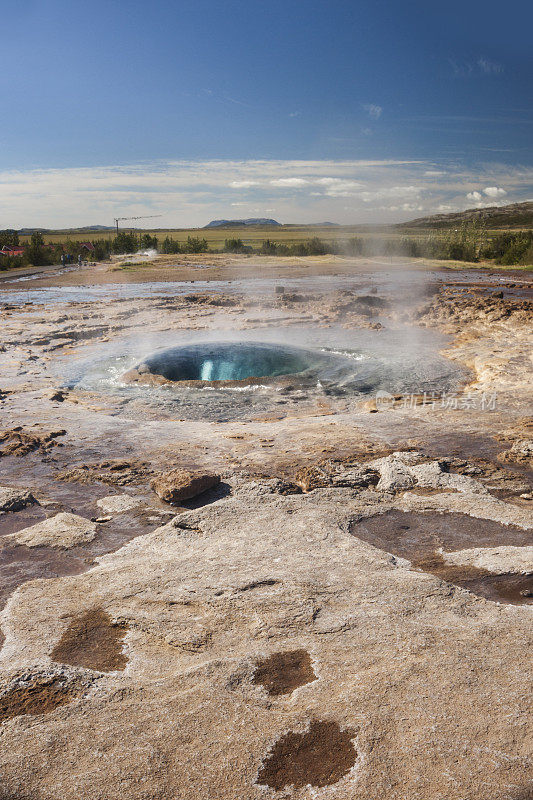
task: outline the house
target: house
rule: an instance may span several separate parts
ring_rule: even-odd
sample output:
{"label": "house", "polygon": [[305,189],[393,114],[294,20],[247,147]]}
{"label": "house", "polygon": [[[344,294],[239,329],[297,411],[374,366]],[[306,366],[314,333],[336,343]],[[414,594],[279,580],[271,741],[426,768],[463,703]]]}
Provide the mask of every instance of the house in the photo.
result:
{"label": "house", "polygon": [[0,250],[0,255],[13,256],[20,256],[24,255],[25,250],[23,246],[10,246],[4,245]]}

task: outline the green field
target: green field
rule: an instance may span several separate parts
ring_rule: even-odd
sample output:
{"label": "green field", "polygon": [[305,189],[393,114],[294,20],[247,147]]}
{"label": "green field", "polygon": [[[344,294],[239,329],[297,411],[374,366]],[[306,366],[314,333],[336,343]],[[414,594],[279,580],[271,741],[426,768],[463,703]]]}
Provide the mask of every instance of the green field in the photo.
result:
{"label": "green field", "polygon": [[[332,226],[326,225],[236,226],[184,229],[162,229],[120,228],[121,233],[134,234],[128,241],[114,241],[113,248],[96,244],[99,240],[112,243],[116,236],[115,229],[90,231],[81,229],[42,231],[46,244],[60,244],[68,251],[76,253],[80,242],[91,241],[97,246],[97,260],[108,257],[110,251],[117,253],[134,253],[140,246],[151,247],[155,245],[140,243],[140,236],[145,233],[157,238],[159,251],[168,254],[174,253],[224,252],[228,240],[227,252],[238,253],[254,252],[260,254],[301,256],[331,254],[354,256],[396,256],[476,263],[492,261],[501,266],[517,265],[530,266],[533,262],[533,236],[531,228],[524,230],[487,226],[486,221],[472,220],[457,227],[440,228],[372,225]],[[178,243],[179,247],[164,246],[164,240],[168,237]],[[22,243],[29,241],[29,233],[19,236]],[[268,239],[273,246],[262,247]],[[45,258],[34,263],[48,263]]]}
{"label": "green field", "polygon": [[[404,234],[391,228],[385,228],[381,226],[308,226],[287,225],[283,226],[250,226],[219,228],[167,229],[129,228],[125,227],[120,230],[141,234],[148,233],[157,237],[160,242],[167,236],[179,241],[186,241],[188,236],[196,236],[207,240],[209,247],[213,249],[222,249],[226,239],[235,238],[242,239],[243,243],[255,247],[260,246],[266,239],[291,245],[315,237],[328,241],[344,240],[356,236],[396,237]],[[64,230],[43,233],[46,243],[65,242],[68,238],[72,241],[88,241],[100,239],[113,240],[116,234],[115,230],[89,232],[87,231]],[[29,241],[30,235],[20,235],[21,242]]]}
{"label": "green field", "polygon": [[[138,234],[148,233],[157,237],[161,243],[167,236],[184,243],[189,236],[206,239],[210,249],[222,251],[226,239],[241,239],[244,244],[257,248],[267,239],[279,243],[291,245],[317,237],[326,242],[344,241],[357,237],[368,240],[374,239],[385,240],[399,240],[407,236],[423,240],[429,235],[444,236],[447,230],[439,229],[402,228],[379,226],[311,226],[285,225],[280,227],[274,226],[250,226],[219,228],[182,228],[178,229],[132,228],[121,228],[121,230]],[[114,240],[116,233],[114,229],[94,232],[71,230],[61,230],[43,233],[45,243],[63,243],[68,240],[75,242],[102,240]],[[494,228],[485,230],[489,237],[506,229]],[[30,235],[20,235],[21,242],[29,241]]]}

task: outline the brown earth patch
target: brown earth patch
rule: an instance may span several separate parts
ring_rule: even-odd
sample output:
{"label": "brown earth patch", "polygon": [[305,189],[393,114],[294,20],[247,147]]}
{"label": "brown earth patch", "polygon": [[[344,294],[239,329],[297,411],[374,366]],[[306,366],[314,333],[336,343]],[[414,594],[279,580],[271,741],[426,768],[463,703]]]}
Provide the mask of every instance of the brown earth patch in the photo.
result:
{"label": "brown earth patch", "polygon": [[57,475],[57,480],[86,484],[99,482],[110,485],[123,486],[145,482],[146,476],[153,475],[153,471],[148,463],[142,461],[116,460],[111,460],[102,462],[89,464],[82,464]]}
{"label": "brown earth patch", "polygon": [[532,532],[513,526],[454,512],[450,513],[426,512],[406,512],[393,510],[386,513],[355,521],[350,524],[350,533],[355,536],[383,550],[417,563],[432,557],[441,548],[447,552],[476,547],[491,547],[503,545],[523,546],[532,544]]}
{"label": "brown earth patch", "polygon": [[127,663],[127,659],[120,648],[127,629],[112,623],[108,614],[103,609],[92,609],[72,621],[51,653],[52,660],[60,663],[83,667],[103,672],[107,672],[124,669]]}
{"label": "brown earth patch", "polygon": [[533,574],[513,574],[509,573],[498,575],[490,573],[484,576],[473,577],[459,584],[476,594],[491,600],[518,605],[533,605]]}
{"label": "brown earth patch", "polygon": [[276,742],[259,770],[257,784],[266,785],[277,791],[289,786],[301,788],[309,784],[315,787],[324,787],[338,782],[354,765],[357,753],[351,741],[355,734],[350,728],[342,731],[337,722],[313,720],[308,731],[304,733],[288,732]]}
{"label": "brown earth patch", "polygon": [[36,450],[46,451],[53,447],[62,444],[54,440],[67,434],[64,429],[52,431],[32,431],[19,426],[12,429],[0,432],[0,444],[4,445],[0,452],[0,456],[6,456],[10,455],[23,456]]}
{"label": "brown earth patch", "polygon": [[420,496],[431,496],[440,494],[451,493],[457,493],[457,489],[443,488],[425,487],[415,486],[410,489],[410,493]]}
{"label": "brown earth patch", "polygon": [[431,302],[418,309],[414,317],[428,326],[435,325],[446,326],[446,331],[457,332],[463,331],[465,323],[470,323],[474,321],[485,322],[489,320],[491,324],[503,320],[508,320],[512,317],[515,324],[528,324],[533,308],[532,300],[526,299],[504,299],[493,296],[486,297],[439,295]]}
{"label": "brown earth patch", "polygon": [[533,470],[533,443],[531,439],[526,440],[518,440],[514,442],[510,449],[498,454],[498,459],[504,462],[508,462],[518,464]]}
{"label": "brown earth patch", "polygon": [[67,675],[54,673],[56,674],[31,675],[25,674],[16,678],[0,694],[0,723],[18,716],[27,715],[36,715],[50,713],[58,707],[69,703],[80,694],[84,686],[82,682]]}
{"label": "brown earth patch", "polygon": [[275,653],[271,656],[256,663],[256,668],[252,679],[252,683],[263,686],[271,696],[289,694],[297,688],[317,679],[312,667],[311,660],[308,652],[302,649]]}
{"label": "brown earth patch", "polygon": [[502,545],[524,546],[532,544],[532,533],[523,529],[458,513],[445,513],[428,512],[414,513],[393,510],[384,514],[353,522],[350,526],[351,534],[385,551],[410,560],[414,568],[434,575],[440,579],[466,589],[479,596],[502,603],[533,604],[533,576],[512,574],[496,575],[487,570],[471,566],[460,566],[446,563],[438,551],[441,549],[448,552],[476,547],[490,547]]}
{"label": "brown earth patch", "polygon": [[[458,458],[447,458],[443,460],[448,472],[466,475],[481,481],[494,495],[502,499],[511,497],[531,490],[531,474],[528,470],[526,464],[522,464],[518,473],[516,469],[517,463],[510,459],[513,464],[514,470],[496,463],[486,458],[478,458],[468,461]],[[504,454],[499,454],[495,457],[500,460],[507,460],[500,457]]]}
{"label": "brown earth patch", "polygon": [[306,493],[317,488],[325,488],[331,484],[331,479],[324,469],[318,466],[306,466],[298,470],[294,477],[294,482],[300,487],[302,491]]}

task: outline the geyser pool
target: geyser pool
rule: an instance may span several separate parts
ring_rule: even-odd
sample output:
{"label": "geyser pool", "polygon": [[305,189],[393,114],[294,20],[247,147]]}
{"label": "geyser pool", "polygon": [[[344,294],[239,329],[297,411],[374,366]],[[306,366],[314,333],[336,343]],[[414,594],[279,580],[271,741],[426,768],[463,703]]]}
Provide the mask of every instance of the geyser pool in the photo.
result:
{"label": "geyser pool", "polygon": [[221,343],[204,343],[170,348],[152,355],[122,376],[126,382],[151,384],[178,383],[191,385],[216,384],[250,384],[258,381],[270,383],[287,376],[298,375],[302,377],[324,362],[324,356],[301,348],[270,344],[247,342],[225,342]]}
{"label": "geyser pool", "polygon": [[305,408],[313,409],[328,396],[328,403],[358,401],[362,396],[384,391],[392,394],[419,393],[439,393],[457,391],[467,373],[456,364],[438,353],[445,340],[427,328],[413,333],[413,329],[349,330],[335,326],[295,326],[290,328],[250,330],[235,338],[226,330],[213,330],[206,334],[186,330],[133,336],[120,342],[100,343],[84,350],[84,359],[57,360],[57,373],[66,379],[62,386],[72,390],[103,394],[118,401],[117,413],[121,415],[220,420],[248,419],[258,414],[280,413],[297,406],[301,414]]}

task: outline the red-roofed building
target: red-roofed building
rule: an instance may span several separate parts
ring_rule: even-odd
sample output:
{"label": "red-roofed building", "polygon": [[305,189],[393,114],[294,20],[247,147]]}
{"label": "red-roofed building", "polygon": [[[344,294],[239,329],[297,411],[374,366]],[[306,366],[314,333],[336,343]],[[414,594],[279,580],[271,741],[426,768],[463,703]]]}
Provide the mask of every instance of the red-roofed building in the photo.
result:
{"label": "red-roofed building", "polygon": [[25,251],[23,246],[10,246],[4,245],[0,250],[0,255],[13,256],[23,256]]}

